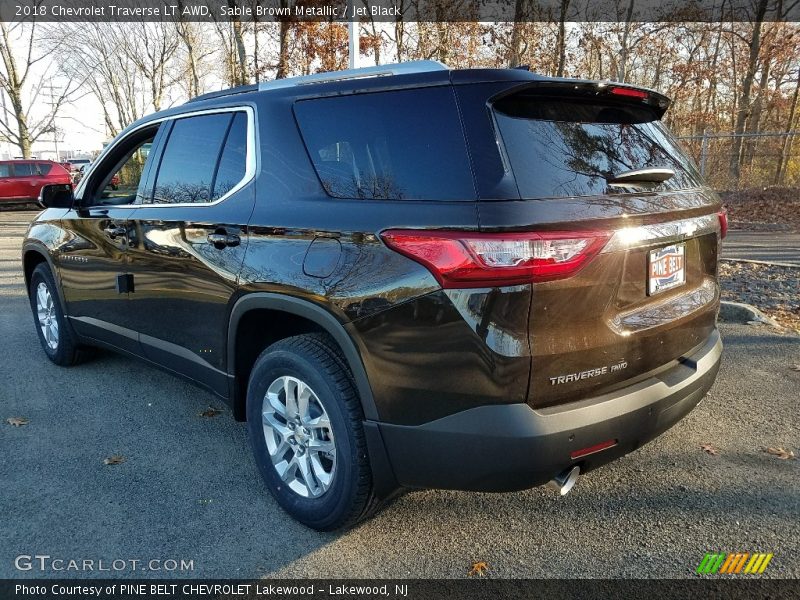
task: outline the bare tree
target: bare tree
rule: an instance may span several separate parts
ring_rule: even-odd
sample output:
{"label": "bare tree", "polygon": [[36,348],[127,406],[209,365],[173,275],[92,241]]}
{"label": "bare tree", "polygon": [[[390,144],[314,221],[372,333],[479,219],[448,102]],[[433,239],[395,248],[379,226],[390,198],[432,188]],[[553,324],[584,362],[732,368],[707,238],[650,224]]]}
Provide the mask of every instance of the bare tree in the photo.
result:
{"label": "bare tree", "polygon": [[[73,81],[69,80],[61,89],[58,94],[51,94],[47,101],[49,110],[36,116],[34,108],[45,104],[42,92],[47,80],[40,72],[36,82],[32,81],[31,68],[49,57],[47,52],[37,53],[37,26],[35,22],[26,25],[18,24],[12,26],[0,21],[0,35],[2,39],[0,46],[0,59],[2,63],[0,74],[0,94],[3,94],[0,123],[0,137],[17,146],[23,157],[30,158],[32,145],[44,135],[50,133],[55,134],[55,118],[74,90]],[[9,99],[10,108],[6,105],[5,96]]]}
{"label": "bare tree", "polygon": [[109,135],[114,136],[127,126],[143,116],[153,105],[153,97],[149,89],[150,83],[126,50],[129,44],[128,38],[133,35],[132,30],[133,25],[126,23],[60,23],[49,31],[51,43],[61,48],[63,67],[75,77],[84,74],[85,87],[96,97],[102,107],[104,122]]}
{"label": "bare tree", "polygon": [[176,54],[180,43],[178,38],[174,36],[174,29],[171,23],[155,23],[137,22],[128,27],[129,33],[122,40],[122,49],[128,56],[131,62],[140,73],[144,81],[149,82],[148,88],[151,96],[150,100],[153,107],[156,111],[161,110],[165,94],[171,86],[175,84],[177,79],[169,70],[172,60]]}

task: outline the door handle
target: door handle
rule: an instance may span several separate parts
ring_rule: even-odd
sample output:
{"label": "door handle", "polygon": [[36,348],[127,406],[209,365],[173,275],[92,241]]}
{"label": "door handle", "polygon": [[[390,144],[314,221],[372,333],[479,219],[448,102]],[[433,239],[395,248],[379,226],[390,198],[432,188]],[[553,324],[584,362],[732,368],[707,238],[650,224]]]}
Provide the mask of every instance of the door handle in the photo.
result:
{"label": "door handle", "polygon": [[118,225],[110,225],[103,230],[106,235],[112,239],[116,238],[118,236],[123,236],[127,231],[126,227]]}
{"label": "door handle", "polygon": [[238,246],[240,242],[240,237],[234,234],[218,233],[212,233],[207,236],[208,242],[218,249],[222,249],[228,247]]}

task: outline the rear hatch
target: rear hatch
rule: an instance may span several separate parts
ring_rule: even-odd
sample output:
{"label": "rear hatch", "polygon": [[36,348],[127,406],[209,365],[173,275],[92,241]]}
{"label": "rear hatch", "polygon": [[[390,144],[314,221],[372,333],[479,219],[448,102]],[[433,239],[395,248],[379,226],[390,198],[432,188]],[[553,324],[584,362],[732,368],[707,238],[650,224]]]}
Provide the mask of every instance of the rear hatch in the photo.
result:
{"label": "rear hatch", "polygon": [[[722,224],[718,197],[703,185],[698,172],[660,120],[669,102],[661,95],[627,86],[557,80],[511,86],[483,101],[483,111],[488,106],[493,133],[502,156],[503,170],[491,175],[491,167],[476,167],[476,177],[494,176],[497,182],[477,181],[484,195],[479,205],[480,227],[484,232],[540,232],[543,254],[553,267],[534,283],[528,326],[532,360],[528,403],[539,408],[592,397],[635,383],[672,366],[708,338],[715,326],[718,303],[717,256]],[[556,265],[577,253],[581,266],[560,272]],[[512,177],[517,189],[511,194],[500,179]],[[480,133],[472,132],[473,157]]]}

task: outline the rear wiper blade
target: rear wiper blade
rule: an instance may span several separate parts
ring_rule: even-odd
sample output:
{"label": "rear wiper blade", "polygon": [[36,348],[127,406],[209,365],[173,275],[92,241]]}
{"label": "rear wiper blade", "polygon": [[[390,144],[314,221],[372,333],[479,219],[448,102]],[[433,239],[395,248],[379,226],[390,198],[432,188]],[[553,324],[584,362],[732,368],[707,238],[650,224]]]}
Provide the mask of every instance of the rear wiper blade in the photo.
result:
{"label": "rear wiper blade", "polygon": [[666,168],[646,168],[626,171],[615,175],[611,175],[607,177],[607,182],[610,184],[647,183],[658,183],[666,181],[675,175],[674,170]]}

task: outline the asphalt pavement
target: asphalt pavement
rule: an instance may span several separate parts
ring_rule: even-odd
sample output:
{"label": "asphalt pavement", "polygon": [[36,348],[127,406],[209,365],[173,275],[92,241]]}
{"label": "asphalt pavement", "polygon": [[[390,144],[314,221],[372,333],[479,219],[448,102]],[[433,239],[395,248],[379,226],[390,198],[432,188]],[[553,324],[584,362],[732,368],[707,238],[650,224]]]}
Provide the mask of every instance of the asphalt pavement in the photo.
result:
{"label": "asphalt pavement", "polygon": [[[200,416],[209,406],[225,409],[211,394],[134,360],[106,353],[79,367],[61,368],[48,362],[38,344],[19,269],[19,248],[25,225],[5,217],[0,225],[0,332],[4,346],[0,372],[0,578],[113,576],[136,577],[464,577],[473,561],[487,561],[489,577],[694,577],[694,570],[707,551],[775,553],[764,577],[800,577],[800,460],[782,460],[764,451],[769,446],[800,450],[798,423],[800,337],[776,334],[764,326],[721,324],[726,351],[719,378],[710,394],[687,418],[645,448],[582,478],[566,498],[545,487],[507,495],[428,491],[405,494],[370,520],[347,532],[320,534],[295,523],[282,512],[263,487],[250,454],[245,428],[226,410],[214,417]],[[95,571],[53,571],[53,559],[78,561],[92,560]],[[50,555],[43,572],[35,559],[30,570],[16,569],[17,556]],[[97,572],[99,561],[128,565],[120,571]],[[173,561],[192,561],[192,570],[169,569]],[[116,454],[125,458],[121,464],[105,465],[102,461]],[[5,422],[13,416],[30,420],[17,428]]]}
{"label": "asphalt pavement", "polygon": [[723,245],[722,257],[724,258],[800,267],[800,233],[792,233],[780,232],[731,230],[728,235]]}

